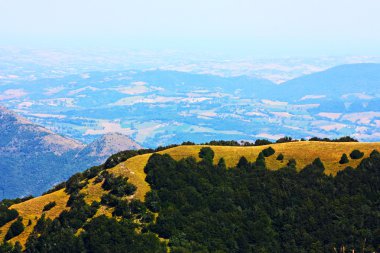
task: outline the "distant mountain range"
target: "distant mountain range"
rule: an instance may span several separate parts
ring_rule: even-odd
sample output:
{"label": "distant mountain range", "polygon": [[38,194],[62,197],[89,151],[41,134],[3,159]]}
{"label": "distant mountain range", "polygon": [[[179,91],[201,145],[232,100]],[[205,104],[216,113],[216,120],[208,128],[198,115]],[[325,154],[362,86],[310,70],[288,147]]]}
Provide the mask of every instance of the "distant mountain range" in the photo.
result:
{"label": "distant mountain range", "polygon": [[0,107],[0,184],[0,198],[11,198],[23,196],[31,194],[35,195],[40,194],[51,187],[52,185],[60,182],[76,172],[81,171],[91,166],[100,164],[109,156],[120,151],[130,149],[138,149],[142,147],[126,136],[119,134],[108,134],[87,145],[74,140],[54,133],[41,126],[37,125],[9,110],[3,107]]}
{"label": "distant mountain range", "polygon": [[[75,172],[100,163],[109,155],[121,150],[139,148],[138,142],[145,147],[154,147],[186,141],[200,143],[218,139],[231,140],[254,140],[260,138],[277,139],[286,135],[296,138],[306,138],[315,136],[333,138],[349,135],[363,141],[380,141],[380,64],[352,64],[339,66],[320,72],[304,76],[279,84],[267,80],[245,76],[227,77],[159,70],[143,71],[120,71],[92,72],[56,78],[17,82],[0,82],[0,103],[13,111],[1,108],[0,168],[3,173],[0,182],[6,197],[40,193]],[[24,184],[31,178],[36,179],[21,192],[16,190],[20,184]]]}
{"label": "distant mountain range", "polygon": [[350,135],[362,141],[373,141],[380,140],[378,129],[380,124],[380,64],[353,64],[340,66],[294,79],[279,85],[267,80],[245,76],[227,77],[160,70],[142,71],[120,71],[92,72],[55,78],[9,83],[9,80],[0,87],[0,99],[1,103],[32,121],[53,131],[84,143],[90,143],[104,134],[116,131],[128,135],[146,147],[152,147],[185,141],[204,142],[216,139],[252,140],[258,138],[276,139],[285,135],[290,135],[298,138],[315,136],[335,138],[339,136]]}

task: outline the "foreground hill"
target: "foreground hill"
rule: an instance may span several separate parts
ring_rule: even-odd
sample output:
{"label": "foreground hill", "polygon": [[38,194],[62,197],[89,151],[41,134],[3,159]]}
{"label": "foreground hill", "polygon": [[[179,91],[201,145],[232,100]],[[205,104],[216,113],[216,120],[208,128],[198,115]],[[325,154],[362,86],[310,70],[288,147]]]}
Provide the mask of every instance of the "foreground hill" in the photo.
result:
{"label": "foreground hill", "polygon": [[[149,150],[142,150],[138,152],[134,151],[123,152],[110,158],[103,166],[95,167],[84,173],[73,176],[66,184],[45,195],[12,205],[10,209],[17,210],[25,227],[25,231],[9,240],[13,243],[17,241],[24,245],[40,217],[44,214],[46,218],[56,219],[65,210],[73,209],[65,203],[74,196],[82,196],[84,202],[80,205],[93,205],[94,201],[99,205],[92,217],[97,217],[104,214],[109,217],[115,212],[115,204],[110,204],[105,196],[111,192],[104,188],[104,180],[108,175],[121,176],[128,179],[128,183],[138,187],[123,200],[138,200],[145,201],[146,194],[151,190],[151,185],[146,180],[146,173],[144,169],[152,156]],[[276,151],[273,155],[265,158],[266,167],[271,170],[276,170],[287,166],[289,160],[296,159],[295,168],[299,171],[319,157],[324,165],[324,173],[328,175],[334,175],[348,166],[357,167],[363,159],[368,157],[373,150],[380,150],[380,143],[357,143],[353,142],[343,143],[319,142],[293,142],[269,145]],[[210,146],[215,154],[212,163],[217,164],[222,157],[224,159],[227,167],[235,167],[243,155],[250,162],[254,162],[262,151],[270,146],[239,147],[235,146]],[[156,152],[161,155],[168,154],[177,161],[188,157],[192,157],[199,161],[199,153],[202,148],[207,146],[192,145],[188,146],[179,146]],[[348,163],[341,165],[339,162],[343,153],[349,154],[354,150],[359,150],[364,153],[363,157],[358,159],[349,159]],[[2,232],[0,236],[4,237],[6,232],[14,221],[14,220],[7,223],[1,228]],[[53,201],[56,205],[47,211],[43,211],[44,207]],[[279,154],[283,155],[283,160],[277,160]],[[101,171],[107,170],[106,175]]]}
{"label": "foreground hill", "polygon": [[74,173],[104,162],[111,154],[128,149],[138,149],[142,147],[128,137],[120,134],[107,134],[90,144],[86,145],[75,140],[56,134],[49,130],[30,121],[3,107],[0,107],[0,178],[0,199],[7,198],[14,198],[29,195],[39,195],[55,184],[65,180]]}

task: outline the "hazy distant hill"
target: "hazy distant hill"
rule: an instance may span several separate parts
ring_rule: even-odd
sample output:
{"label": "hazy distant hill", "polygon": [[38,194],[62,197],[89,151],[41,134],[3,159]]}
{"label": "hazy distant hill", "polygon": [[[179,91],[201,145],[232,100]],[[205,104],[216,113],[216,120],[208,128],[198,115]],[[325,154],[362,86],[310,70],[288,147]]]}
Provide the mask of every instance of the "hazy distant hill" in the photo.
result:
{"label": "hazy distant hill", "polygon": [[90,166],[97,165],[103,162],[110,155],[117,152],[128,149],[136,149],[141,147],[126,136],[115,134],[106,135],[93,143],[87,146],[79,142],[56,134],[21,117],[13,112],[8,110],[0,106],[0,198],[20,197],[31,194],[36,195],[50,188],[53,184],[58,183],[66,178],[75,172],[83,170]]}
{"label": "hazy distant hill", "polygon": [[246,76],[228,77],[160,70],[140,71],[115,71],[93,72],[67,76],[8,84],[0,86],[0,98],[3,104],[12,109],[17,109],[25,117],[55,132],[86,143],[92,142],[102,135],[116,130],[131,137],[143,146],[151,148],[190,140],[197,143],[207,142],[216,139],[253,140],[259,138],[277,139],[286,135],[298,138],[308,138],[313,136],[334,138],[349,135],[363,141],[379,141],[378,129],[380,118],[380,64],[353,64],[341,66],[295,79],[278,85],[266,80]]}
{"label": "hazy distant hill", "polygon": [[325,71],[315,73],[297,78],[286,82],[281,85],[280,92],[272,94],[278,98],[289,99],[301,99],[306,96],[326,96],[326,98],[340,98],[343,96],[356,96],[359,98],[365,98],[365,95],[372,95],[380,93],[380,64],[369,64],[355,64],[343,65],[332,68]]}
{"label": "hazy distant hill", "polygon": [[137,143],[127,136],[119,133],[109,133],[111,134],[106,134],[89,144],[84,148],[76,155],[76,159],[86,159],[97,162],[99,164],[103,163],[110,155],[121,151],[128,150],[135,150],[143,148]]}

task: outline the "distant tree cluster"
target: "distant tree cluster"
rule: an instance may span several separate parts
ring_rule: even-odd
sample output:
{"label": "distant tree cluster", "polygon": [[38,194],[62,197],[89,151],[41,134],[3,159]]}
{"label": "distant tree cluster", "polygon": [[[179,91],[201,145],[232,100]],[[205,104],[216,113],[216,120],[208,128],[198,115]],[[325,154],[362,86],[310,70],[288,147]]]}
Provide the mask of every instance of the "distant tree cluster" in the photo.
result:
{"label": "distant tree cluster", "polygon": [[344,136],[346,137],[342,137],[335,139],[323,138],[313,137],[309,139],[309,141],[313,141],[330,142],[357,142],[359,141],[349,136]]}
{"label": "distant tree cluster", "polygon": [[[299,140],[291,138],[293,137],[286,136],[282,137],[277,140],[273,142],[266,139],[257,139],[254,143],[246,141],[242,141],[240,142],[232,140],[230,141],[219,140],[215,140],[205,143],[200,144],[202,145],[223,146],[259,146],[268,145],[276,143],[283,143],[301,141],[306,141],[303,137]],[[349,136],[339,138],[335,139],[313,137],[308,140],[310,141],[333,142],[357,142],[359,141]],[[191,142],[185,142],[181,144],[184,145],[196,145],[195,143]]]}

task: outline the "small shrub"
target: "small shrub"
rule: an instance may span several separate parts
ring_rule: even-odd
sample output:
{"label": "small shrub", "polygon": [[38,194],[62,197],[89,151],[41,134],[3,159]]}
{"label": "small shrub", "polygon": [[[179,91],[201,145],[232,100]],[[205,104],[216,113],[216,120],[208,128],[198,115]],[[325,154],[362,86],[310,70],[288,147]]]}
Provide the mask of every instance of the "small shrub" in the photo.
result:
{"label": "small shrub", "polygon": [[43,209],[43,212],[48,211],[54,207],[55,205],[56,207],[56,202],[54,201],[52,202],[51,202],[45,205]]}
{"label": "small shrub", "polygon": [[269,147],[267,148],[262,151],[264,156],[264,157],[268,157],[274,154],[275,152],[275,150],[271,147]]}
{"label": "small shrub", "polygon": [[296,167],[296,160],[292,158],[291,160],[290,158],[287,164],[287,166],[292,167]]}
{"label": "small shrub", "polygon": [[281,153],[277,156],[276,160],[281,161],[283,161],[284,157],[285,156]]}
{"label": "small shrub", "polygon": [[359,159],[363,157],[364,155],[364,153],[358,150],[353,150],[350,155],[351,159]]}
{"label": "small shrub", "polygon": [[349,163],[349,161],[348,156],[344,153],[341,158],[339,162],[341,164],[345,164]]}

